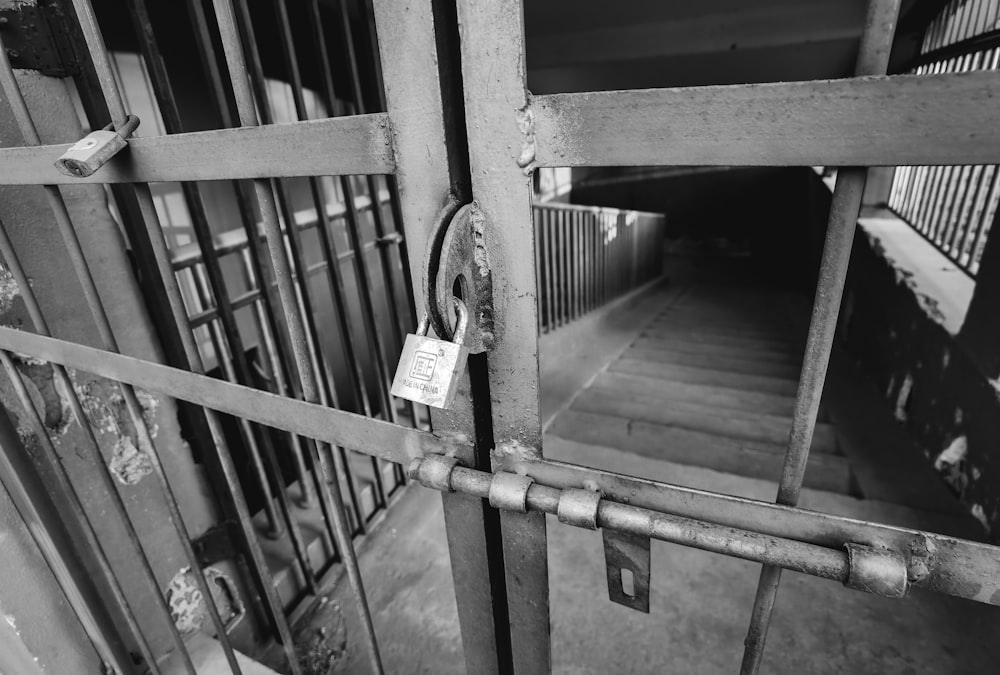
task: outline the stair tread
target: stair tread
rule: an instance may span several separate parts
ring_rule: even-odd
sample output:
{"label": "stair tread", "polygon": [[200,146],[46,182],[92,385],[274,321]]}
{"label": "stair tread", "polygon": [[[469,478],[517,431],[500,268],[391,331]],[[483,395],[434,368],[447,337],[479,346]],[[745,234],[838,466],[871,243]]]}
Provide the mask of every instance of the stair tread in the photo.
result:
{"label": "stair tread", "polygon": [[[548,429],[546,433],[568,440],[597,445],[605,445],[636,454],[678,463],[705,467],[719,471],[775,481],[780,478],[783,464],[783,452],[777,452],[706,433],[629,419],[613,415],[585,412],[571,409],[563,412]],[[836,455],[816,453],[810,455],[804,481],[806,487],[851,495],[853,482],[850,466],[846,458]]]}
{"label": "stair tread", "polygon": [[737,357],[726,357],[718,355],[692,354],[673,352],[669,350],[637,347],[632,346],[622,354],[623,358],[658,364],[673,364],[689,368],[697,368],[736,374],[759,375],[773,378],[797,381],[800,374],[800,367],[795,365],[756,360]]}
{"label": "stair tread", "polygon": [[[697,430],[748,442],[772,445],[781,453],[787,444],[792,421],[790,417],[771,416],[757,412],[733,410],[714,411],[702,404],[686,402],[682,400],[667,401],[638,394],[628,394],[613,388],[606,388],[598,381],[576,398],[571,407],[576,410],[609,414],[665,425]],[[816,452],[837,453],[836,429],[828,423],[818,423],[814,432],[812,450]]]}
{"label": "stair tread", "polygon": [[795,397],[797,389],[797,381],[788,379],[738,373],[663,363],[655,363],[623,357],[608,367],[611,371],[632,373],[681,382],[722,386],[734,389],[745,389]]}
{"label": "stair tread", "polygon": [[691,356],[700,356],[708,358],[730,358],[767,363],[789,364],[797,367],[801,366],[802,354],[789,351],[757,350],[748,349],[739,345],[716,345],[694,342],[695,341],[683,342],[657,336],[640,335],[632,344],[633,347],[643,349],[654,349],[675,354],[680,358],[685,358]]}

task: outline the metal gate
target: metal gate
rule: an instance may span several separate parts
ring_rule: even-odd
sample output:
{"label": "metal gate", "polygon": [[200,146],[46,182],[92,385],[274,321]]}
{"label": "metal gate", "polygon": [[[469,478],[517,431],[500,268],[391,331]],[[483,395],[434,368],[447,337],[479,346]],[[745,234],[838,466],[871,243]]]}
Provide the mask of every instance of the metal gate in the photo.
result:
{"label": "metal gate", "polygon": [[[268,570],[217,412],[304,438],[303,479],[312,483],[361,612],[373,671],[381,672],[378,647],[353,546],[341,463],[329,448],[346,448],[395,465],[426,486],[441,490],[468,672],[548,673],[550,656],[545,513],[568,525],[601,530],[623,552],[608,576],[613,598],[643,608],[642,562],[652,537],[763,564],[742,671],[757,672],[782,569],[838,580],[852,589],[901,598],[910,586],[1000,605],[1000,549],[976,542],[796,509],[826,373],[866,171],[872,165],[990,164],[1000,162],[1000,139],[976,110],[980,102],[1000,95],[997,72],[884,77],[900,0],[871,0],[854,80],[530,96],[526,90],[521,0],[373,1],[372,14],[379,44],[387,112],[265,125],[253,91],[253,64],[244,51],[237,1],[212,2],[240,128],[127,140],[128,150],[86,178],[65,176],[52,166],[68,146],[42,146],[5,55],[0,57],[0,78],[25,137],[26,147],[0,149],[4,183],[43,185],[102,334],[102,350],[49,337],[46,320],[7,236],[0,236],[0,251],[22,290],[34,323],[34,333],[0,326],[0,357],[15,388],[20,378],[9,353],[59,364],[57,376],[69,382],[66,368],[117,380],[143,449],[147,452],[231,670],[239,672],[239,662],[155,448],[135,387],[202,406],[239,549],[265,607],[270,633],[285,648],[291,672],[301,672],[288,619]],[[787,453],[776,504],[737,498],[544,459],[538,402],[538,299],[529,180],[535,167],[632,165],[821,165],[840,166]],[[177,325],[187,325],[187,314],[147,184],[155,181],[252,180],[249,202],[259,217],[287,335],[295,355],[296,396],[283,396],[206,377],[192,335],[181,332],[188,370],[121,355],[58,186],[82,181],[122,185],[133,192],[147,229],[152,255]],[[431,413],[433,432],[330,408],[310,351],[311,342],[282,229],[274,177],[388,175],[397,185],[417,309],[427,308],[439,333],[450,333],[447,297],[456,291],[473,311],[467,340],[472,349],[453,409]],[[113,595],[107,607],[80,589],[80,580],[62,564],[60,547],[40,537],[39,543],[103,661],[115,672],[134,672],[126,647],[135,643],[149,671],[160,672],[154,650],[85,518],[81,525]],[[111,135],[126,140],[130,121],[88,0],[73,1],[112,119]],[[29,491],[18,488],[18,470],[8,457],[1,466],[5,484],[24,514],[34,508]],[[18,442],[9,424],[0,424],[6,455]],[[621,588],[622,569],[635,574],[633,592]],[[121,629],[101,617],[108,612],[125,618]],[[56,482],[73,498],[70,482],[56,470]],[[174,629],[173,644],[183,655],[185,643]]]}

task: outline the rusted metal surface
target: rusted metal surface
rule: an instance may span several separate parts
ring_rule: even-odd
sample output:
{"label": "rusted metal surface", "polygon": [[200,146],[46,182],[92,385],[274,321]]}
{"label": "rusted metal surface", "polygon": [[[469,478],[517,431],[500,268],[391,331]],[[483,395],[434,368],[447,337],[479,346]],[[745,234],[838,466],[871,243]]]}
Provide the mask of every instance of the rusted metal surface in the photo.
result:
{"label": "rusted metal surface", "polygon": [[[650,604],[650,538],[647,536],[620,532],[605,528],[602,533],[609,597],[611,601],[641,612],[649,613]],[[628,588],[623,576],[626,571],[631,575],[631,588]]]}
{"label": "rusted metal surface", "polygon": [[[777,566],[810,575],[840,581],[855,589],[890,597],[902,597],[906,585],[899,582],[901,571],[906,569],[899,554],[853,545],[837,550],[784,538],[741,530],[696,519],[683,518],[601,498],[598,505],[596,521],[599,527],[642,537],[649,537],[738,558]],[[524,477],[504,472],[489,473],[455,465],[446,483],[450,489],[480,497],[489,497],[500,480],[524,485]],[[520,509],[522,504],[528,511],[556,514],[565,494],[576,489],[561,489],[534,483],[528,483],[522,500],[502,500],[506,507]],[[421,481],[423,460],[416,460],[410,464],[410,476]]]}
{"label": "rusted metal surface", "polygon": [[450,306],[456,284],[460,284],[462,297],[471,315],[463,342],[472,354],[488,352],[499,337],[496,333],[494,318],[493,280],[491,264],[503,264],[490,259],[497,254],[490,251],[485,242],[485,231],[496,224],[491,223],[476,201],[459,208],[445,229],[438,254],[429,256],[430,260],[437,257],[438,263],[435,269],[427,269],[430,291],[428,315],[436,318],[435,331],[439,334],[450,335],[452,322],[447,318],[453,313]]}
{"label": "rusted metal surface", "polygon": [[509,470],[522,472],[541,484],[561,488],[595,486],[607,498],[643,508],[690,518],[697,518],[739,529],[797,540],[839,550],[851,542],[908,553],[911,584],[930,590],[1000,606],[1000,548],[944,535],[864,521],[777,504],[674,485],[548,460],[523,459],[509,464]]}
{"label": "rusted metal surface", "polygon": [[194,132],[131,139],[127,153],[115,157],[93,175],[82,178],[67,176],[56,169],[54,163],[69,149],[71,144],[46,145],[39,148],[0,148],[0,183],[22,185],[32,184],[109,183],[246,179],[281,176],[347,175],[360,173],[387,174],[395,171],[387,114],[375,114],[268,125],[266,129],[248,127]]}
{"label": "rusted metal surface", "polygon": [[[546,95],[532,98],[537,144],[536,163],[541,167],[670,165],[745,166],[829,165],[842,166],[985,164],[1000,162],[1000,143],[992,134],[988,110],[990,101],[1000,95],[1000,72],[916,76],[868,77],[857,79]],[[968,114],[955,118],[954,100],[968,104]],[[906,124],[900,124],[899,110],[907,110]]]}
{"label": "rusted metal surface", "polygon": [[850,573],[844,584],[849,588],[892,598],[901,598],[905,596],[908,586],[908,576],[907,563],[903,556],[893,551],[868,547],[850,543],[845,545],[848,553]]}
{"label": "rusted metal surface", "polygon": [[[776,501],[780,504],[794,506],[798,503],[836,331],[853,241],[867,177],[867,168],[850,167],[839,170],[831,205],[816,291],[794,410],[791,430]],[[857,76],[883,75],[886,71],[901,0],[870,0],[855,70]],[[741,669],[742,675],[754,675],[759,669],[781,576],[781,567],[765,565],[761,571],[746,639]],[[905,143],[897,134],[895,138],[898,148]]]}

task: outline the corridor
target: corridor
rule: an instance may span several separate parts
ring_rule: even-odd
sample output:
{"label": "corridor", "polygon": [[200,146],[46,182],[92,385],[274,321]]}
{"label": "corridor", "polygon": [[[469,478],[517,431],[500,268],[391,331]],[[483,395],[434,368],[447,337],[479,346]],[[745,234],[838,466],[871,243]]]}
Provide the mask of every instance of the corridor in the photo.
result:
{"label": "corridor", "polygon": [[[789,426],[808,313],[808,300],[775,288],[748,286],[737,263],[669,260],[670,278],[541,338],[542,406],[547,457],[696,488],[767,501],[773,501]],[[651,611],[647,616],[608,602],[600,533],[565,527],[550,517],[548,530],[554,673],[737,673],[759,569],[756,564],[655,541],[652,548]],[[787,572],[775,610],[763,673],[981,673],[1000,653],[991,636],[997,608],[913,589],[903,601],[853,592],[834,582]],[[839,351],[834,357],[801,501],[803,508],[979,539],[981,529],[958,505],[931,470],[901,459],[917,449],[906,442],[885,403]],[[459,633],[439,496],[415,485],[360,554],[378,632],[395,638],[383,647],[388,672],[463,673]],[[358,630],[350,600],[341,592],[333,599],[343,611],[347,636]],[[362,654],[350,652],[340,673],[360,667]]]}

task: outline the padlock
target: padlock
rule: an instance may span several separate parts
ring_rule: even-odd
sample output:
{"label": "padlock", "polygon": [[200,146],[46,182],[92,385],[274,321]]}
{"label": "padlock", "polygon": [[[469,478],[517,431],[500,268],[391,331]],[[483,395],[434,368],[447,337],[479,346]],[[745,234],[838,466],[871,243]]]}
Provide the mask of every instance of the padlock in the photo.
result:
{"label": "padlock", "polygon": [[428,320],[426,313],[421,320],[416,333],[407,335],[404,344],[391,389],[392,395],[433,407],[445,409],[451,406],[469,353],[467,348],[463,345],[468,319],[467,309],[461,300],[455,297],[453,301],[457,317],[456,327],[451,341],[427,337]]}
{"label": "padlock", "polygon": [[129,137],[138,125],[138,118],[131,114],[121,129],[115,131],[108,127],[92,132],[68,148],[55,162],[56,168],[65,175],[81,178],[91,176],[108,161],[127,146]]}

